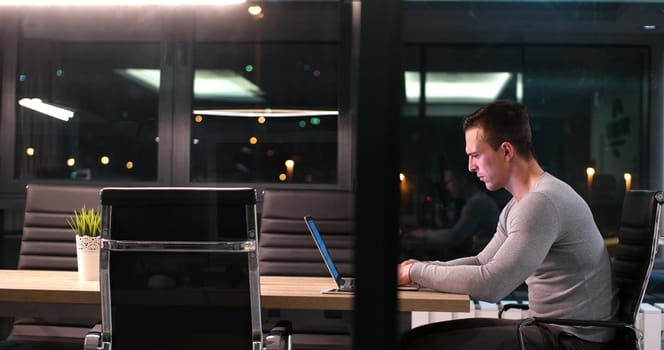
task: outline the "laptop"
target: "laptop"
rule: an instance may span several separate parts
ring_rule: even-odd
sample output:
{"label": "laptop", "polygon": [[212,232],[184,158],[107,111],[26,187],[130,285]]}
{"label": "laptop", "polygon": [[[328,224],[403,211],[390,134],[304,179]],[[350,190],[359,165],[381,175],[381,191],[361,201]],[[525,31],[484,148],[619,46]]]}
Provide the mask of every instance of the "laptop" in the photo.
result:
{"label": "laptop", "polygon": [[[338,288],[326,289],[320,292],[325,293],[353,293],[355,288],[355,279],[353,278],[341,277],[335,266],[323,239],[315,223],[313,218],[309,216],[305,216],[304,219],[308,229],[312,236],[326,266]],[[408,290],[412,291],[420,289],[415,285],[409,285],[407,286],[398,286],[398,290]]]}

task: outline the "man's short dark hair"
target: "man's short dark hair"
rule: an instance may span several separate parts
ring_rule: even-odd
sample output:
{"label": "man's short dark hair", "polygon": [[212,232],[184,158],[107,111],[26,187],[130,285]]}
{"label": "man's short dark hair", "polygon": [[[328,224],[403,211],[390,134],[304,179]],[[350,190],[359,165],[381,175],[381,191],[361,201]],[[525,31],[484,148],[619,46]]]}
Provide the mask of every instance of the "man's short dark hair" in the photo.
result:
{"label": "man's short dark hair", "polygon": [[517,102],[501,100],[491,103],[481,108],[464,118],[462,123],[464,131],[474,128],[480,128],[483,132],[484,141],[488,143],[496,151],[503,142],[510,142],[516,149],[517,153],[527,158],[533,157],[532,136],[528,114],[525,106]]}

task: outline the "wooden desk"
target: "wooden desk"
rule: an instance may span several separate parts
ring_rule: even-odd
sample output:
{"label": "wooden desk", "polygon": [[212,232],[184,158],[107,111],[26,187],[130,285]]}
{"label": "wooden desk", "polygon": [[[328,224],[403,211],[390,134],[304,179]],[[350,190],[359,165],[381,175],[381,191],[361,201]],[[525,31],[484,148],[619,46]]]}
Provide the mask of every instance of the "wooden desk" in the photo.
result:
{"label": "wooden desk", "polygon": [[[0,270],[0,311],[11,305],[43,303],[54,304],[80,304],[95,305],[100,303],[99,282],[78,282],[77,272],[65,271],[5,270]],[[353,310],[353,295],[321,294],[321,290],[334,287],[333,281],[327,277],[290,277],[262,276],[261,281],[261,303],[264,308],[331,310]],[[398,291],[399,311],[436,311],[465,312],[469,311],[469,297],[465,295],[443,293],[422,290],[418,291]]]}

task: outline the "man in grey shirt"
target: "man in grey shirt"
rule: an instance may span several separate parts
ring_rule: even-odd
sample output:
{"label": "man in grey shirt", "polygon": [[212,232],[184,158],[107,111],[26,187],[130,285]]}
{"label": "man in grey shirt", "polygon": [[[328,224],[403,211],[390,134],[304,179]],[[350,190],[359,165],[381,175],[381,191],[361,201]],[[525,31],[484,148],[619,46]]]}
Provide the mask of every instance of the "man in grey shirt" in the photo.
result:
{"label": "man in grey shirt", "polygon": [[[499,101],[483,107],[463,120],[469,170],[475,173],[490,191],[505,188],[513,197],[501,212],[495,234],[486,247],[477,255],[444,262],[440,261],[430,262],[407,260],[398,265],[398,280],[400,284],[416,283],[422,286],[445,292],[465,293],[476,299],[494,302],[501,300],[524,281],[528,286],[529,307],[531,316],[575,319],[610,320],[615,317],[618,307],[617,291],[612,276],[609,257],[590,210],[584,200],[569,186],[542,169],[533,155],[529,120],[524,106],[515,102]],[[517,349],[516,320],[478,319],[466,319],[427,325],[412,330],[403,337],[402,345],[409,349],[418,348],[418,344],[428,348],[447,349]],[[609,329],[583,327],[534,326],[525,328],[525,337],[529,349],[587,348],[604,350],[614,335]]]}

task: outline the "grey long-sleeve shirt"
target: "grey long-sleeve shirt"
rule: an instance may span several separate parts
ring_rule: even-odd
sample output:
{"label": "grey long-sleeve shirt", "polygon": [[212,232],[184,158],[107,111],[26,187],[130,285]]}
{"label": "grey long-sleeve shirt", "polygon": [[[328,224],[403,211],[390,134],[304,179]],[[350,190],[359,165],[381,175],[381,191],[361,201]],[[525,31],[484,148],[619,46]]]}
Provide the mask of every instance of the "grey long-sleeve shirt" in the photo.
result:
{"label": "grey long-sleeve shirt", "polygon": [[[413,282],[439,291],[469,294],[472,298],[494,302],[500,301],[524,281],[528,286],[528,296],[530,311],[532,316],[578,319],[609,320],[615,317],[618,307],[617,291],[614,284],[608,254],[589,208],[583,199],[567,184],[545,172],[538,180],[531,192],[519,201],[512,199],[501,212],[495,236],[478,255],[445,262],[419,262],[412,265],[409,276]],[[595,329],[565,328],[565,330],[587,340],[600,341],[609,340],[613,332]]]}

